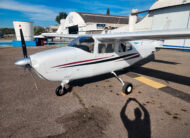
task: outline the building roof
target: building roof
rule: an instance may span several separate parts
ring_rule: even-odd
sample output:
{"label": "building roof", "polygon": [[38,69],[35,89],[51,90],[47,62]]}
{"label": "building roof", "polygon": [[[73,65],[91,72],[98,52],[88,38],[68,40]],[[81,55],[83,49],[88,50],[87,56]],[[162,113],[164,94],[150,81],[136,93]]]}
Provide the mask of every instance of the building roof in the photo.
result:
{"label": "building roof", "polygon": [[119,24],[128,24],[129,22],[129,17],[127,16],[121,16],[113,15],[97,14],[91,13],[77,12],[83,19],[85,22],[89,22],[104,23]]}
{"label": "building roof", "polygon": [[190,0],[157,0],[152,6],[150,9],[151,10],[156,10],[157,9],[169,7],[181,5],[188,4],[190,3]]}
{"label": "building roof", "polygon": [[190,0],[157,0],[151,7],[149,10],[140,11],[135,13],[130,13],[133,15],[143,13],[145,12],[149,12],[157,10],[169,8],[174,7],[185,5],[190,5]]}

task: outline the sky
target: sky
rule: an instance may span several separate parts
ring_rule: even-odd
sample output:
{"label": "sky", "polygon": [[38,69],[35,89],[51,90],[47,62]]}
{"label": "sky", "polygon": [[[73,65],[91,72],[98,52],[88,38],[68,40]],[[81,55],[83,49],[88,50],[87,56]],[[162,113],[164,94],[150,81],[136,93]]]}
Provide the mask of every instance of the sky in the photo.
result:
{"label": "sky", "polygon": [[13,28],[13,21],[33,21],[35,26],[44,26],[56,25],[55,17],[60,13],[58,12],[66,12],[67,14],[72,11],[84,12],[95,13],[105,14],[108,7],[110,10],[110,14],[113,15],[117,15],[128,16],[130,13],[132,9],[137,9],[140,11],[144,10],[148,10],[153,4],[156,0],[114,0],[96,0],[92,1],[88,0],[0,0],[0,28],[5,27]]}

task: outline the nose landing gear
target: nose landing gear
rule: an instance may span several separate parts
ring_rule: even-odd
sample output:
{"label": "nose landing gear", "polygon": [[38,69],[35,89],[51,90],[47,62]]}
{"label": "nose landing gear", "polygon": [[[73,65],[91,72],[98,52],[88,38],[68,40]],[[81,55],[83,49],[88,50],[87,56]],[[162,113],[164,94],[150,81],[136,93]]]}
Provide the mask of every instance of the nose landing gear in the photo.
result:
{"label": "nose landing gear", "polygon": [[61,96],[65,94],[66,94],[66,90],[64,86],[63,88],[60,84],[60,86],[58,86],[55,92],[57,96]]}
{"label": "nose landing gear", "polygon": [[[67,90],[65,86],[66,85],[70,82],[68,81],[62,81],[61,85],[56,88],[55,92],[57,96],[62,96],[66,94],[67,92]],[[67,88],[69,87],[68,85]]]}

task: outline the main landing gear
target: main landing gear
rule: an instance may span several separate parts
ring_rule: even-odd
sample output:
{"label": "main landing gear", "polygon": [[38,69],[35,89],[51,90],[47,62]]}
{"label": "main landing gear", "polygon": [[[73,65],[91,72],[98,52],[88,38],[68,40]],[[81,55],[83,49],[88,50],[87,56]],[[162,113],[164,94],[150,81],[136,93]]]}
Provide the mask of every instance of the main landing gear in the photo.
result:
{"label": "main landing gear", "polygon": [[[122,88],[122,92],[127,95],[131,94],[133,90],[133,85],[131,83],[123,82],[123,80],[117,76],[118,75],[114,72],[111,72],[121,83],[123,87]],[[61,85],[57,87],[56,91],[55,92],[57,96],[61,96],[66,94],[68,91],[69,87],[68,83],[70,82],[67,80],[66,81],[62,81]]]}
{"label": "main landing gear", "polygon": [[[66,85],[68,85],[68,83],[70,82],[68,81],[62,81],[61,85],[56,88],[55,92],[57,96],[61,96],[66,94],[67,92]],[[69,86],[67,86],[68,88]]]}
{"label": "main landing gear", "polygon": [[123,82],[123,80],[122,79],[118,77],[116,73],[112,71],[111,73],[120,81],[123,87],[122,88],[122,92],[127,95],[131,94],[133,90],[133,85],[132,84],[127,82]]}

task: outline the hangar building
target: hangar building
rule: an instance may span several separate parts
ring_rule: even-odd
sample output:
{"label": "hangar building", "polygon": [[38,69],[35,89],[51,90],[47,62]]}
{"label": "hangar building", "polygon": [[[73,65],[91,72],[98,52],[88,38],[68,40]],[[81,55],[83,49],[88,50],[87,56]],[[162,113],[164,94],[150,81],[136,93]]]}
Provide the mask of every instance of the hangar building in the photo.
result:
{"label": "hangar building", "polygon": [[[179,29],[183,29],[187,28],[190,29],[190,0],[157,0],[151,7],[149,10],[138,12],[138,10],[133,10],[130,16],[129,17],[129,25],[126,25],[122,27],[112,30],[111,29],[111,33],[122,32],[144,31],[151,30],[162,30]],[[186,46],[190,47],[190,40],[188,39],[184,39],[182,40],[165,40],[164,46],[173,47],[186,47]],[[140,21],[136,21],[139,14],[141,14],[142,13],[147,13],[145,17]]]}
{"label": "hangar building", "polygon": [[65,20],[62,20],[61,24],[57,32],[57,33],[70,34],[95,34],[100,33],[104,30],[109,31],[107,30],[117,29],[115,28],[121,27],[129,23],[129,19],[128,16],[118,16],[114,15],[96,14],[80,12],[70,12]]}

